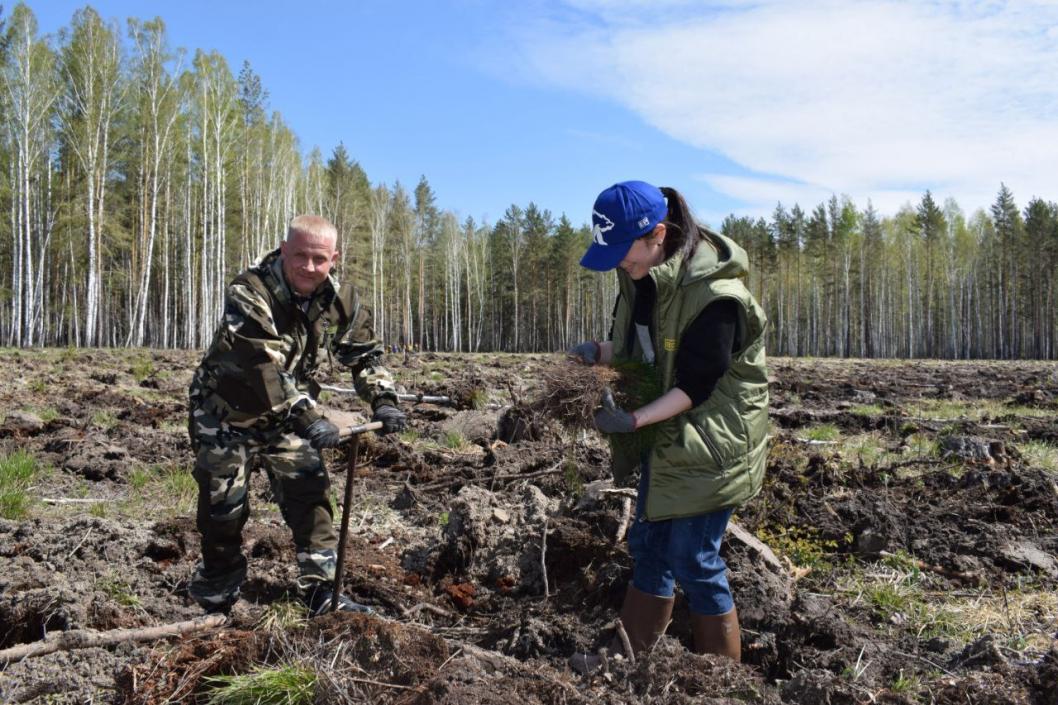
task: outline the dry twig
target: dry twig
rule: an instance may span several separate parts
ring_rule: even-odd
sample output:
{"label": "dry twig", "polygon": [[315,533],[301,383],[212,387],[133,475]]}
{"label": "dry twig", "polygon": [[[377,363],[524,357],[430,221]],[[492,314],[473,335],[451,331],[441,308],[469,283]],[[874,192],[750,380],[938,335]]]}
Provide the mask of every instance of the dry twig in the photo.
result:
{"label": "dry twig", "polygon": [[630,641],[629,637],[621,619],[617,617],[616,622],[616,631],[622,645],[623,650],[631,665],[635,665],[635,656]]}
{"label": "dry twig", "polygon": [[549,517],[545,516],[542,534],[541,553],[541,566],[544,589],[544,596],[545,600],[549,598],[549,586],[546,562],[547,534],[548,524]]}
{"label": "dry twig", "polygon": [[182,636],[219,627],[226,623],[227,616],[216,614],[192,620],[156,626],[131,629],[119,629],[103,632],[92,630],[73,630],[52,633],[49,637],[43,640],[0,650],[0,663],[8,663],[53,652],[112,645],[130,641],[136,642],[156,640],[176,636]]}

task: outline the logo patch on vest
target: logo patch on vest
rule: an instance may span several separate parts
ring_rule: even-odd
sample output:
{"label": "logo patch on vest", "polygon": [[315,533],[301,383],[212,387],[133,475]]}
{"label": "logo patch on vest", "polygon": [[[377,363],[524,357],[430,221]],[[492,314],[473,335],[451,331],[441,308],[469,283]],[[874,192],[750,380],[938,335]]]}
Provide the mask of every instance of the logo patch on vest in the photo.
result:
{"label": "logo patch on vest", "polygon": [[664,349],[669,352],[676,351],[676,340],[674,339],[664,338],[663,343]]}

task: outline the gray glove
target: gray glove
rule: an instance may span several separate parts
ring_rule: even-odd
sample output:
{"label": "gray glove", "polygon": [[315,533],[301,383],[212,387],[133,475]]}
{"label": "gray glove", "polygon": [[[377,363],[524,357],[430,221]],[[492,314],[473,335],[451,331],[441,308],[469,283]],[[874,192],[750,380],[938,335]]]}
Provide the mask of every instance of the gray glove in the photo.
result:
{"label": "gray glove", "polygon": [[307,440],[314,449],[319,450],[336,447],[340,442],[340,434],[339,430],[335,425],[325,418],[321,417],[310,424],[300,435]]}
{"label": "gray glove", "polygon": [[596,341],[585,341],[568,350],[567,355],[585,364],[592,365],[597,364],[601,355],[601,349],[600,344]]}
{"label": "gray glove", "polygon": [[634,415],[617,407],[611,390],[608,388],[603,392],[602,407],[595,412],[594,420],[596,428],[600,431],[607,434],[624,433],[631,433],[636,430],[637,422]]}
{"label": "gray glove", "polygon": [[377,404],[374,410],[373,421],[378,421],[382,423],[384,427],[380,430],[381,435],[403,431],[407,425],[407,417],[401,410],[387,401],[382,401]]}

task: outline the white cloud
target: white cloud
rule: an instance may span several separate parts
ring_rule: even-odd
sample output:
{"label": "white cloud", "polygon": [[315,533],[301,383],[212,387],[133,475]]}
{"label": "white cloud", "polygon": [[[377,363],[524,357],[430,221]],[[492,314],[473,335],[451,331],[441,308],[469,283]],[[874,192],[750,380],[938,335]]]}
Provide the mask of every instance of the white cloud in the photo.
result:
{"label": "white cloud", "polygon": [[712,174],[705,179],[714,189],[745,201],[751,210],[770,211],[782,193],[846,193],[863,202],[870,196],[879,208],[917,198],[928,187],[941,197],[952,195],[967,209],[988,205],[1003,180],[1024,204],[1033,194],[1058,200],[1058,4],[1051,2],[999,2],[875,0],[832,2],[666,2],[661,6],[624,0],[578,0],[570,3],[577,18],[537,24],[522,36],[523,69],[544,82],[604,96],[638,113],[647,122],[680,141],[723,154],[750,172],[775,176],[775,180]]}

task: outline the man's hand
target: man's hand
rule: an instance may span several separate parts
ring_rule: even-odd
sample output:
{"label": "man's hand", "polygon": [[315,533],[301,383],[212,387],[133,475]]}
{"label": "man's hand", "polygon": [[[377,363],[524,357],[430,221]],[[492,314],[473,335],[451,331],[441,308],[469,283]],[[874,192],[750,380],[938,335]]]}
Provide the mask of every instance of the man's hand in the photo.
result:
{"label": "man's hand", "polygon": [[375,408],[372,420],[380,422],[384,425],[381,431],[381,435],[403,431],[407,425],[407,419],[405,414],[395,406],[387,401],[381,401]]}
{"label": "man's hand", "polygon": [[307,440],[314,449],[319,450],[336,447],[341,442],[339,429],[335,425],[325,418],[319,418],[308,426],[301,435]]}
{"label": "man's hand", "polygon": [[617,407],[611,390],[607,388],[603,393],[602,402],[602,407],[596,411],[594,418],[595,425],[598,430],[606,434],[625,433],[631,433],[636,430],[637,422],[635,415]]}
{"label": "man's hand", "polygon": [[591,365],[599,363],[601,356],[601,349],[600,344],[596,341],[585,341],[566,351],[568,356],[584,364]]}

